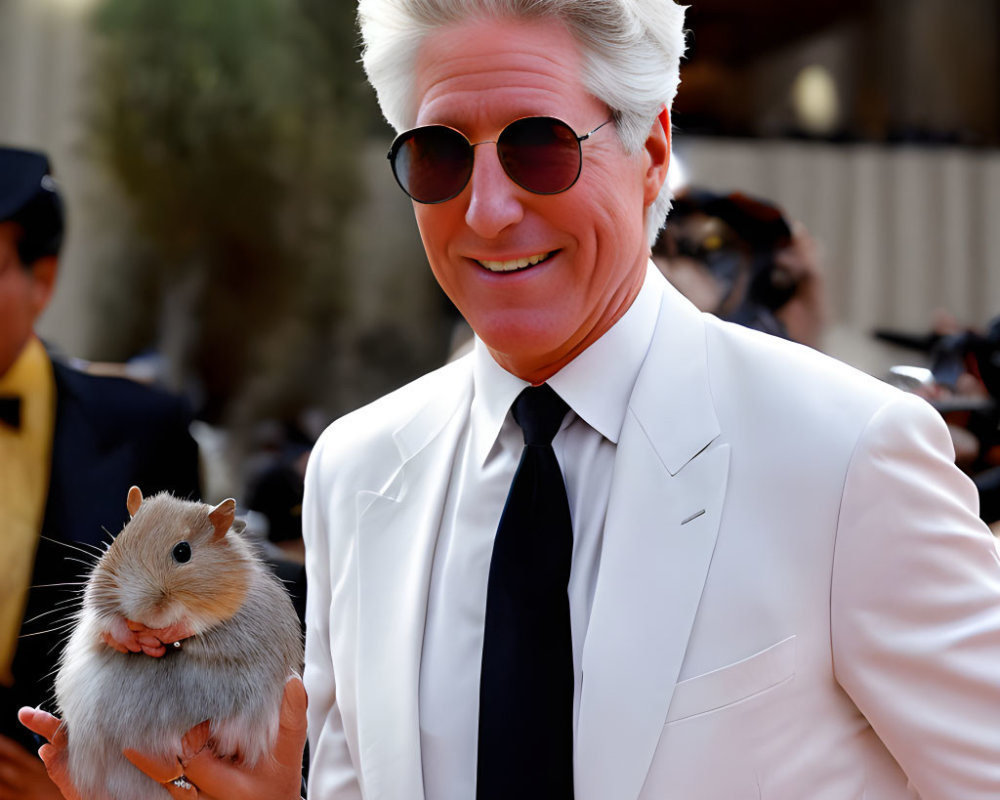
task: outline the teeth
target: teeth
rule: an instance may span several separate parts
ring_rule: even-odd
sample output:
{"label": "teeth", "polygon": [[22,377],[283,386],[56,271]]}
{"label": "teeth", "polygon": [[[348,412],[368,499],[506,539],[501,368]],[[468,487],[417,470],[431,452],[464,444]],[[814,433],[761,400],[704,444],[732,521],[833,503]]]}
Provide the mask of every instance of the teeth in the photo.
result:
{"label": "teeth", "polygon": [[509,261],[479,261],[478,263],[485,268],[494,272],[506,272],[519,270],[540,263],[552,254],[547,252],[531,256]]}

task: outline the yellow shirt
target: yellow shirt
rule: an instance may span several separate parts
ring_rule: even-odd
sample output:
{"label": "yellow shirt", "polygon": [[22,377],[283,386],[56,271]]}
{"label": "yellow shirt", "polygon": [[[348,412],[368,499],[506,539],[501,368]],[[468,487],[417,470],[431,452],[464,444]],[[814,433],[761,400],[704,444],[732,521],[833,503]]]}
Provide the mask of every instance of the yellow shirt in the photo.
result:
{"label": "yellow shirt", "polygon": [[55,409],[55,382],[51,363],[42,343],[33,336],[10,369],[0,379],[0,396],[21,396],[21,425],[17,430],[0,421],[0,563],[3,567],[0,571],[0,683],[10,685],[13,679],[11,669],[27,598],[46,502],[50,472]]}

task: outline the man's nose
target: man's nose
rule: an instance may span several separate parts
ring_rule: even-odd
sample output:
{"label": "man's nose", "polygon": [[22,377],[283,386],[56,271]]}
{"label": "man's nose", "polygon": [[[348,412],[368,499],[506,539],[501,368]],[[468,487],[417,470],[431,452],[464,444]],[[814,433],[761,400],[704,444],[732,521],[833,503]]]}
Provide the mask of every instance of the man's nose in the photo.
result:
{"label": "man's nose", "polygon": [[470,179],[470,196],[466,216],[466,223],[478,235],[484,238],[493,238],[522,219],[524,211],[520,198],[522,191],[506,174],[498,158],[495,143],[485,143],[476,147],[472,175]]}

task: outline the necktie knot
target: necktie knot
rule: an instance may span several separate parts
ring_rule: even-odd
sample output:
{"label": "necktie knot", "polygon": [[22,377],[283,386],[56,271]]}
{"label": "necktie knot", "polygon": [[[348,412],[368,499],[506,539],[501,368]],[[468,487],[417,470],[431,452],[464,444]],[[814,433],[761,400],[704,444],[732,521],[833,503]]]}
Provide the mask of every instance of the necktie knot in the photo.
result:
{"label": "necktie knot", "polygon": [[513,404],[513,416],[523,432],[525,444],[546,447],[550,445],[568,409],[568,405],[562,399],[547,383],[536,386],[529,386],[520,393]]}
{"label": "necktie knot", "polygon": [[17,396],[0,396],[0,421],[16,429],[20,429],[21,419],[21,398]]}

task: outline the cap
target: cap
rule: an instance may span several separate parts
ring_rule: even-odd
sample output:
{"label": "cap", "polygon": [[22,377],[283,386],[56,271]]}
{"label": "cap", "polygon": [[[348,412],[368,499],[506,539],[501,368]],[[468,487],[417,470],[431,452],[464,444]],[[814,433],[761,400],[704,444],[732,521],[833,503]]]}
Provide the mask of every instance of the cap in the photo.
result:
{"label": "cap", "polygon": [[14,221],[20,224],[25,231],[18,248],[22,262],[27,265],[44,256],[57,254],[62,241],[64,220],[63,207],[56,183],[52,176],[48,158],[40,152],[0,146],[0,222]]}
{"label": "cap", "polygon": [[722,194],[699,188],[693,187],[683,193],[679,193],[674,203],[676,213],[675,218],[694,213],[700,213],[723,220],[753,249],[769,249],[785,243],[791,239],[791,230],[780,208],[769,201],[740,192]]}
{"label": "cap", "polygon": [[51,179],[48,159],[42,153],[5,147],[0,147],[0,221],[6,221],[12,218],[41,191],[45,191],[43,181],[48,175]]}

